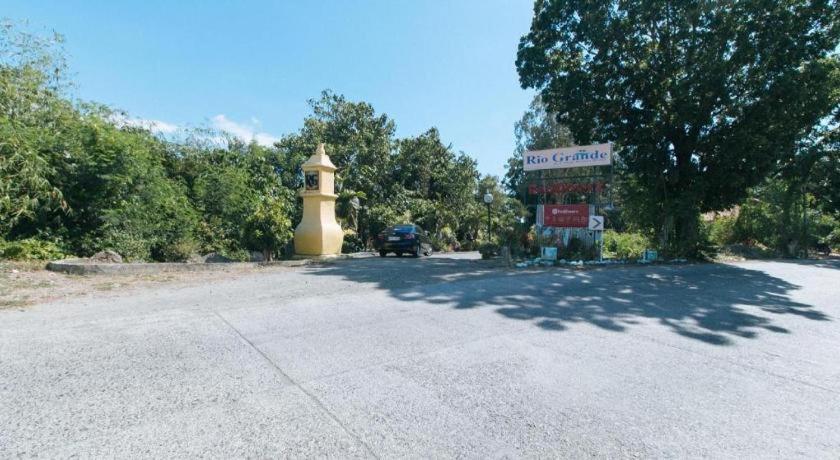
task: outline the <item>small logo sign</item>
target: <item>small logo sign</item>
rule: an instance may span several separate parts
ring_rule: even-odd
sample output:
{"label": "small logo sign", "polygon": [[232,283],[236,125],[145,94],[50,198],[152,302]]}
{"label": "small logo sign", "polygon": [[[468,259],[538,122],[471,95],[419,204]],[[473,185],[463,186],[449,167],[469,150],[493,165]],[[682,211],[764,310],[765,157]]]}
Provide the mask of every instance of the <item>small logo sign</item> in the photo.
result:
{"label": "small logo sign", "polygon": [[589,216],[589,220],[588,227],[591,230],[601,231],[604,230],[604,216],[596,216],[592,215],[594,216]]}

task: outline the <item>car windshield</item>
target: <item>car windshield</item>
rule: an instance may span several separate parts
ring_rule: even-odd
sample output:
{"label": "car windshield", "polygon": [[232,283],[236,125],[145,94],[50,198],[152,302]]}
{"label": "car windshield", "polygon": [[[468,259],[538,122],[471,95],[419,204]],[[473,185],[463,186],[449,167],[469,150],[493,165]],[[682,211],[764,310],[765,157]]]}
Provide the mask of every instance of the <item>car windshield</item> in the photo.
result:
{"label": "car windshield", "polygon": [[399,225],[397,226],[389,227],[386,231],[386,232],[391,233],[410,233],[414,231],[414,226],[412,225]]}

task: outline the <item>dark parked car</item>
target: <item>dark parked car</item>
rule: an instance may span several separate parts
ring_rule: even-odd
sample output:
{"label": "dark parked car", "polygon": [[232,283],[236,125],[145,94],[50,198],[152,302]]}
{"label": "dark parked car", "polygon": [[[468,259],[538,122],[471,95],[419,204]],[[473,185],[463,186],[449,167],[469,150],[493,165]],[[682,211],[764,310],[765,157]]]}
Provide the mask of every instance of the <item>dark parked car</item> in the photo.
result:
{"label": "dark parked car", "polygon": [[375,247],[378,251],[381,257],[385,257],[387,253],[392,252],[399,256],[403,254],[411,254],[416,257],[432,254],[432,246],[428,234],[418,226],[413,224],[406,224],[393,226],[386,229],[377,236],[375,243]]}

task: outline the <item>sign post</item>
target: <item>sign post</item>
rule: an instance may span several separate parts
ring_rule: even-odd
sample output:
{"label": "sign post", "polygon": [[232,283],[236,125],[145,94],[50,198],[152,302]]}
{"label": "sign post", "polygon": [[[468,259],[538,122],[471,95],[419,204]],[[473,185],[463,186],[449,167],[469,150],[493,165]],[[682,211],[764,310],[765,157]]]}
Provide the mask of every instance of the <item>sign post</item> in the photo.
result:
{"label": "sign post", "polygon": [[588,228],[596,233],[594,233],[595,238],[594,238],[598,245],[598,256],[599,260],[603,260],[603,240],[604,220],[604,216],[591,215],[589,218]]}
{"label": "sign post", "polygon": [[[527,205],[529,195],[536,195],[536,224],[541,236],[552,240],[558,248],[567,248],[574,239],[583,242],[586,248],[598,250],[598,258],[602,259],[605,216],[596,214],[609,207],[602,207],[602,195],[607,192],[612,193],[612,143],[601,143],[588,145],[563,147],[540,150],[530,150],[523,153],[523,172],[532,180],[523,191]],[[604,174],[604,167],[609,167],[609,179]]]}

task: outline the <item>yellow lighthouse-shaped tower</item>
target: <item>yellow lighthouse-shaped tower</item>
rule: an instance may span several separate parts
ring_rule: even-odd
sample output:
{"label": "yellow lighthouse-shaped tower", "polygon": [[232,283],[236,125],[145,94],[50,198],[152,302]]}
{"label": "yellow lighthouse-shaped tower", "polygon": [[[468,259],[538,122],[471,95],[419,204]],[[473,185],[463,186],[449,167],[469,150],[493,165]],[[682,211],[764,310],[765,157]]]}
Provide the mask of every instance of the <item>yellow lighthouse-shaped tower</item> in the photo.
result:
{"label": "yellow lighthouse-shaped tower", "polygon": [[336,168],[326,154],[323,142],[317,146],[316,152],[302,165],[304,176],[304,188],[300,193],[303,199],[303,215],[301,221],[295,230],[294,240],[295,254],[301,256],[327,256],[340,254],[343,240],[343,232],[335,217],[335,203],[337,196],[334,192],[334,173]]}

